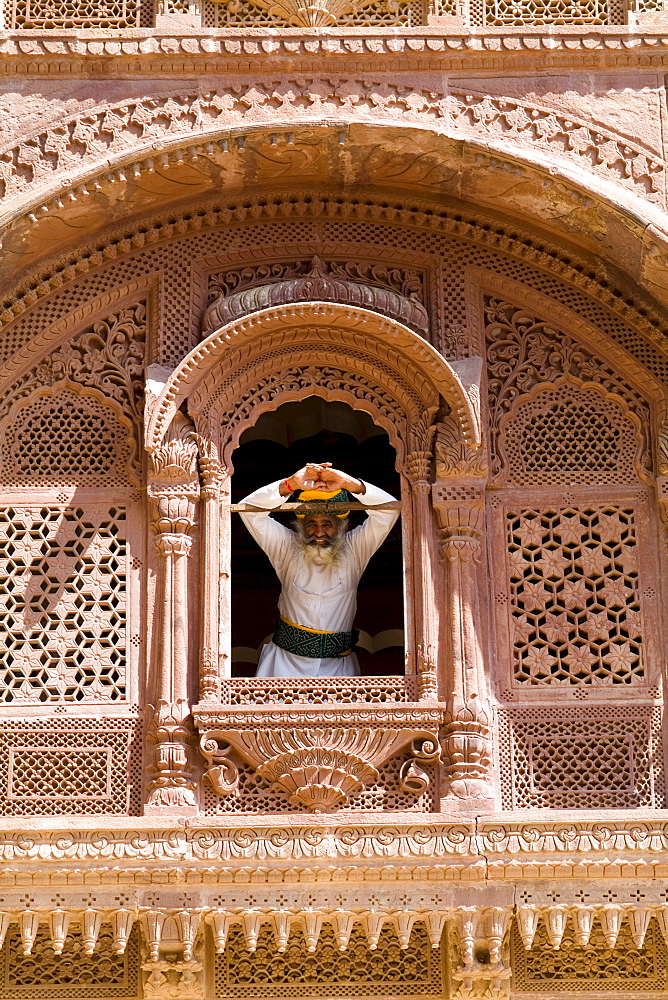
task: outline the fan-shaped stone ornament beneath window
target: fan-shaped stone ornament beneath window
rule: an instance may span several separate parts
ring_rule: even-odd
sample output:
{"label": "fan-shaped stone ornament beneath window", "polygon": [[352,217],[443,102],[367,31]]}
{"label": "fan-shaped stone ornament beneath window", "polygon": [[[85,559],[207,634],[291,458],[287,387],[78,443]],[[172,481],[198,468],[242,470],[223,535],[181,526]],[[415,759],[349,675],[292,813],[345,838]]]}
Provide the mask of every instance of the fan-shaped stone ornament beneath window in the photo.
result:
{"label": "fan-shaped stone ornament beneath window", "polygon": [[342,19],[347,18],[365,4],[352,3],[347,0],[318,0],[312,3],[305,3],[298,0],[276,0],[276,2],[266,2],[266,0],[255,0],[256,6],[266,11],[269,16],[282,19],[293,27],[329,27],[337,25]]}
{"label": "fan-shaped stone ornament beneath window", "polygon": [[440,756],[438,726],[425,718],[430,728],[360,726],[352,719],[348,725],[325,727],[309,725],[305,719],[302,724],[283,727],[271,724],[213,729],[202,733],[201,750],[209,764],[208,778],[219,795],[236,792],[234,756],[238,755],[254,767],[259,775],[288,793],[291,803],[313,812],[325,812],[347,804],[351,797],[379,781],[379,768],[393,756],[409,747],[417,759],[432,761]]}

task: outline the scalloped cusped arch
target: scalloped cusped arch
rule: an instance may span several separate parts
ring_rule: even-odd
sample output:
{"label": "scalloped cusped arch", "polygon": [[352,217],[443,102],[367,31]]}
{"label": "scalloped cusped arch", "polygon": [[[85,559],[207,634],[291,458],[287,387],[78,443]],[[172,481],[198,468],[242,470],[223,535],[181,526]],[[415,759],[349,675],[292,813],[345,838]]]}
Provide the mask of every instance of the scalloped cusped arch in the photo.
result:
{"label": "scalloped cusped arch", "polygon": [[456,372],[430,344],[403,324],[367,309],[330,302],[312,301],[271,307],[233,321],[208,336],[173,371],[156,400],[146,427],[145,447],[152,453],[161,445],[175,413],[185,400],[199,432],[217,447],[220,458],[227,464],[244,428],[255,422],[260,413],[290,399],[295,400],[314,395],[340,400],[365,411],[388,432],[402,462],[407,450],[420,450],[416,435],[425,413],[445,402],[456,418],[463,440],[476,449],[481,441],[479,414]]}

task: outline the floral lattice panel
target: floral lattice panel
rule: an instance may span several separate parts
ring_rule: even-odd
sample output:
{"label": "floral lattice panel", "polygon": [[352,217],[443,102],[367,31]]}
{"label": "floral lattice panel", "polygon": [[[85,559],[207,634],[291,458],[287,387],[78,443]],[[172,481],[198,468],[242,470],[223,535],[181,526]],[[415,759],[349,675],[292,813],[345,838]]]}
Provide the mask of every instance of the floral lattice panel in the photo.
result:
{"label": "floral lattice panel", "polygon": [[7,704],[61,702],[122,702],[128,694],[126,659],[128,560],[125,506],[88,504],[84,507],[0,507],[0,627],[4,636],[0,650],[0,700]]}
{"label": "floral lattice panel", "polygon": [[48,998],[52,1000],[103,1000],[107,998],[136,998],[139,994],[139,952],[137,931],[132,934],[124,954],[119,956],[114,950],[111,926],[103,923],[93,955],[85,954],[82,933],[74,929],[68,936],[61,955],[55,956],[47,925],[40,926],[30,955],[24,955],[19,928],[14,925],[9,931],[1,954],[2,970],[2,983],[0,987],[0,1000],[27,1000],[31,998]]}
{"label": "floral lattice panel", "polygon": [[652,554],[640,533],[649,516],[646,504],[636,497],[625,503],[577,503],[529,506],[509,504],[503,509],[503,542],[497,535],[499,558],[505,562],[504,576],[498,573],[496,594],[500,647],[510,651],[510,692],[528,692],[547,687],[563,690],[641,688],[651,685],[647,663],[655,655],[646,622],[656,620],[656,595],[654,587]]}
{"label": "floral lattice panel", "polygon": [[248,997],[284,998],[359,997],[393,997],[422,998],[442,996],[444,987],[440,951],[431,947],[423,926],[414,926],[409,948],[402,951],[395,932],[387,927],[382,930],[376,951],[370,951],[361,927],[354,927],[346,952],[340,951],[331,926],[324,925],[314,953],[307,952],[301,929],[293,931],[285,953],[277,953],[271,930],[265,925],[261,931],[256,952],[248,952],[242,930],[236,926],[231,933],[225,953],[216,958],[216,997],[221,999]]}
{"label": "floral lattice panel", "polygon": [[617,0],[486,0],[484,7],[485,24],[492,26],[567,24],[600,25],[624,23],[624,6]]}
{"label": "floral lattice panel", "polygon": [[122,28],[139,26],[139,3],[135,0],[14,0],[9,7],[10,27],[19,29],[40,28]]}
{"label": "floral lattice panel", "polygon": [[498,725],[503,805],[505,809],[522,808],[602,809],[650,807],[663,808],[664,799],[660,709],[639,705],[626,705],[622,707],[601,706],[562,708],[525,708],[502,710],[498,712]]}
{"label": "floral lattice panel", "polygon": [[668,987],[666,947],[656,922],[651,920],[641,950],[635,945],[628,924],[623,923],[614,951],[607,945],[599,921],[594,923],[588,945],[584,947],[577,943],[572,924],[567,926],[559,950],[551,946],[545,926],[540,923],[532,948],[526,951],[515,925],[512,936],[514,995],[563,993],[569,996],[594,995],[618,998],[645,993],[664,995]]}
{"label": "floral lattice panel", "polygon": [[93,815],[116,814],[134,814],[138,813],[141,782],[141,750],[139,722],[128,719],[110,719],[106,724],[86,718],[52,720],[31,720],[30,724],[4,720],[0,726],[0,815],[15,816],[84,814]]}

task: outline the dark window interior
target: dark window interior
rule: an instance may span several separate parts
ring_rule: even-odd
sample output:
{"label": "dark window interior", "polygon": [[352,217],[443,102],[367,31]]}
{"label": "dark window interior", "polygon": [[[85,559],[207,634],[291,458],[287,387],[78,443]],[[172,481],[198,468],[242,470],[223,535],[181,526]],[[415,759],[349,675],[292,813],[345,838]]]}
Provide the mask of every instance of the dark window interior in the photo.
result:
{"label": "dark window interior", "polygon": [[[239,502],[249,493],[263,485],[287,477],[309,461],[327,461],[357,477],[380,486],[398,499],[400,495],[400,480],[395,468],[395,452],[386,433],[376,426],[368,415],[340,403],[328,403],[315,396],[302,402],[288,403],[260,417],[255,425],[245,432],[233,456],[232,502]],[[371,560],[360,582],[356,624],[371,640],[362,635],[361,643],[368,645],[375,642],[376,650],[372,652],[360,645],[356,649],[362,675],[402,674],[404,670],[403,627],[404,629],[401,523],[399,518],[391,534]],[[238,515],[232,514],[232,676],[254,676],[260,645],[274,630],[280,586],[269,560],[248,533]],[[364,512],[351,512],[350,528],[364,520]],[[291,514],[277,515],[288,526],[294,518]]]}

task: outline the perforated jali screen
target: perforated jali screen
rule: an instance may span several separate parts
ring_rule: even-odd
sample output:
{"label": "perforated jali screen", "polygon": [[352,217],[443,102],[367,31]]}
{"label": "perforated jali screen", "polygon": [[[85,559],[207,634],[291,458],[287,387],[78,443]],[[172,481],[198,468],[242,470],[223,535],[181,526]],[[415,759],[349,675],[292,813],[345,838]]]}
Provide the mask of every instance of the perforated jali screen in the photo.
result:
{"label": "perforated jali screen", "polygon": [[390,997],[421,998],[442,996],[443,982],[440,951],[431,948],[424,928],[420,925],[414,926],[409,948],[402,951],[394,931],[388,928],[382,930],[377,949],[370,952],[362,928],[354,927],[347,950],[340,952],[331,925],[326,924],[322,929],[315,952],[311,954],[307,951],[301,930],[294,930],[285,953],[277,953],[271,929],[264,925],[255,953],[248,952],[241,928],[232,929],[226,951],[216,959],[216,998],[267,997],[285,998],[358,997]]}
{"label": "perforated jali screen", "polygon": [[0,985],[0,997],[4,1000],[24,1000],[47,997],[51,1000],[104,1000],[109,997],[118,1000],[139,997],[139,943],[137,929],[133,931],[124,954],[120,956],[114,953],[111,926],[103,922],[93,955],[85,955],[81,930],[73,926],[69,933],[61,956],[55,956],[47,925],[40,926],[30,955],[24,955],[20,934],[17,925],[10,927],[1,955],[2,981]]}
{"label": "perforated jali screen", "polygon": [[127,549],[125,509],[122,505],[90,504],[85,507],[44,506],[40,507],[0,507],[0,624],[5,635],[0,654],[0,701],[7,703],[45,702],[122,701],[126,698]]}
{"label": "perforated jali screen", "polygon": [[611,950],[607,945],[599,921],[594,923],[589,944],[586,948],[576,943],[573,927],[568,924],[559,950],[552,949],[544,925],[540,923],[532,948],[526,952],[515,924],[512,936],[514,988],[520,996],[525,993],[551,994],[558,993],[573,996],[602,994],[617,998],[656,991],[662,997],[667,986],[667,957],[666,947],[656,922],[651,920],[642,950],[634,944],[628,924],[623,923],[615,949]]}

